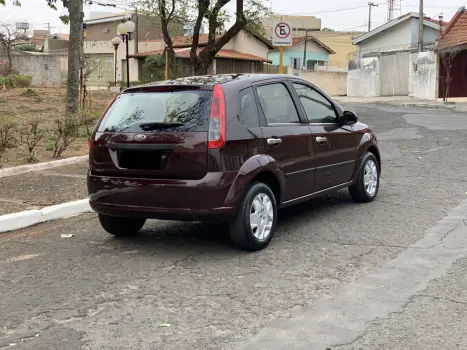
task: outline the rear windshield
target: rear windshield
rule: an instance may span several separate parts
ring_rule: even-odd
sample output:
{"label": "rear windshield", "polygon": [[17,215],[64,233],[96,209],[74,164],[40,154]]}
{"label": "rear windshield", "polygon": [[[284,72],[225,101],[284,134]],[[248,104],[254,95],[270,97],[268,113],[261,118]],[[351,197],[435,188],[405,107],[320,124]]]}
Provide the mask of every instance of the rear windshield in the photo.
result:
{"label": "rear windshield", "polygon": [[175,132],[201,132],[208,131],[209,125],[209,116],[211,97],[212,91],[191,90],[187,91],[148,92],[128,93],[120,95],[108,111],[99,127],[99,131],[104,132],[139,132],[143,131],[152,132],[162,131]]}

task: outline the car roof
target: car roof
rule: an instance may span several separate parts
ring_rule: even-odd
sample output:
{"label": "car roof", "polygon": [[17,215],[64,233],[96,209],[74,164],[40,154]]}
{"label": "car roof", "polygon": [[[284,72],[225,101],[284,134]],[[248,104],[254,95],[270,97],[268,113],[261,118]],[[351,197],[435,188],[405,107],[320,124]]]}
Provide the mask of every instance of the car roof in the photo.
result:
{"label": "car roof", "polygon": [[224,74],[214,75],[196,76],[192,76],[163,81],[154,82],[138,86],[134,86],[136,88],[146,87],[145,88],[160,86],[181,85],[214,85],[232,83],[240,82],[245,83],[251,83],[264,80],[277,79],[281,78],[286,79],[293,77],[286,74],[252,74],[248,73],[244,74]]}

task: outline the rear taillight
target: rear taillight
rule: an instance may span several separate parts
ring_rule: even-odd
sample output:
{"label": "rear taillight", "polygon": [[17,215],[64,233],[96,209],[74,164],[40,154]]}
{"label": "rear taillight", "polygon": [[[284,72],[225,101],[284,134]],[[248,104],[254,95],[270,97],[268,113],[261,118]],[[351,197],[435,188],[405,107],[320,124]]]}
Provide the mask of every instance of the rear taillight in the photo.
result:
{"label": "rear taillight", "polygon": [[223,90],[220,85],[215,85],[214,87],[211,107],[209,128],[208,147],[211,149],[216,149],[221,148],[225,145],[226,127],[226,119],[225,102]]}

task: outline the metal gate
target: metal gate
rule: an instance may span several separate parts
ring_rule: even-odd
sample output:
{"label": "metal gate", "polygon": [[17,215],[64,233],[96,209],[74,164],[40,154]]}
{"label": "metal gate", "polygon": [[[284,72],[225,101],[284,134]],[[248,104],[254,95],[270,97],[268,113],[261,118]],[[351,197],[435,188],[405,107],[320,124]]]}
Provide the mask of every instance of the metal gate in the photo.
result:
{"label": "metal gate", "polygon": [[381,96],[408,96],[409,92],[408,81],[409,83],[409,52],[403,52],[399,53],[382,55],[380,61],[380,90]]}

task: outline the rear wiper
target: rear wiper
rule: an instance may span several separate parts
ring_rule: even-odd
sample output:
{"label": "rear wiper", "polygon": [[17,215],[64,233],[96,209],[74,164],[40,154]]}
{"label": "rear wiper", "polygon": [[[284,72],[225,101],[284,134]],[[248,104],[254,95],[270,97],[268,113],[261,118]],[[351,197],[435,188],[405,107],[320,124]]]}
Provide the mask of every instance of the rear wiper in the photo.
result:
{"label": "rear wiper", "polygon": [[181,123],[170,123],[156,122],[152,122],[154,123],[150,123],[140,124],[140,128],[143,130],[147,131],[161,129],[169,128],[174,127],[182,126],[185,124]]}

